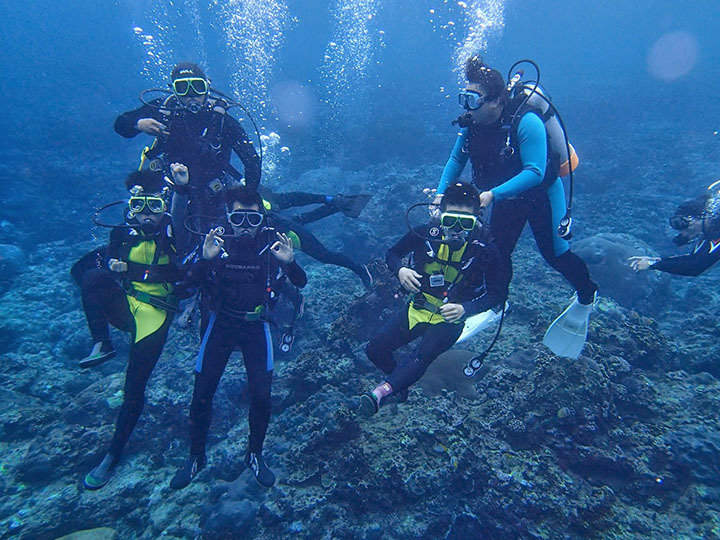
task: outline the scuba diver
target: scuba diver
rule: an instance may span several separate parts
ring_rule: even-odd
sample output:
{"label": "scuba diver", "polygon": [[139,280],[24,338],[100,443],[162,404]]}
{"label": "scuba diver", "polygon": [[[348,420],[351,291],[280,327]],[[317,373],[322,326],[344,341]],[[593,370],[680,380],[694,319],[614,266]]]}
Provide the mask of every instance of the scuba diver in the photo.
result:
{"label": "scuba diver", "polygon": [[[499,72],[486,66],[477,54],[466,60],[465,70],[468,86],[458,94],[460,105],[467,111],[455,121],[461,129],[437,189],[438,201],[448,185],[457,180],[469,159],[472,165],[472,182],[481,190],[480,201],[483,207],[491,207],[490,231],[512,276],[512,254],[525,224],[529,224],[541,254],[548,264],[563,275],[576,290],[576,295],[569,307],[551,324],[542,341],[558,356],[577,358],[586,342],[588,321],[595,301],[597,286],[591,279],[585,262],[570,250],[568,242],[571,219],[560,174],[570,174],[577,163],[577,158],[564,133],[557,111],[538,88],[539,82],[521,83],[522,72],[517,72],[507,84]],[[531,97],[539,102],[539,106],[532,105]]]}
{"label": "scuba diver", "polygon": [[257,191],[245,186],[227,188],[223,193],[227,211],[227,226],[213,227],[204,239],[201,258],[188,271],[183,287],[200,287],[202,300],[210,308],[203,320],[202,341],[195,368],[195,381],[190,413],[190,458],[175,474],[170,484],[173,489],[185,488],[206,464],[205,446],[211,419],[213,397],[231,354],[237,346],[241,349],[246,370],[250,397],[249,420],[249,438],[245,463],[262,486],[269,487],[275,483],[275,476],[263,459],[262,448],[271,413],[271,383],[273,371],[273,346],[267,311],[277,300],[277,291],[289,280],[295,287],[302,287],[308,282],[305,273],[295,261],[292,241],[287,235],[267,226],[267,216],[262,199]]}
{"label": "scuba diver", "polygon": [[[171,71],[170,90],[153,89],[140,94],[143,105],[139,108],[122,114],[115,120],[115,132],[128,139],[143,133],[156,137],[154,143],[143,151],[140,168],[149,160],[149,168],[167,171],[171,162],[181,162],[187,165],[191,178],[188,188],[192,213],[206,215],[220,214],[222,198],[220,192],[228,178],[241,181],[244,176],[230,164],[231,152],[235,153],[243,164],[245,182],[254,189],[259,185],[261,174],[261,160],[248,136],[238,121],[229,114],[228,110],[233,104],[230,99],[210,88],[210,83],[204,72],[196,63],[180,62]],[[164,94],[148,102],[144,97],[145,93],[153,91]]]}
{"label": "scuba diver", "polygon": [[[140,168],[149,160],[149,168],[168,171],[169,164],[177,161],[187,164],[192,180],[187,188],[190,206],[188,213],[199,220],[199,227],[206,230],[216,217],[222,217],[222,189],[242,182],[253,189],[259,189],[262,165],[262,159],[238,121],[229,114],[228,110],[236,106],[246,110],[241,105],[212,87],[204,72],[196,63],[183,62],[176,64],[171,73],[170,90],[150,89],[141,93],[142,107],[122,114],[115,121],[115,131],[124,137],[131,138],[143,133],[156,137],[155,142],[143,151]],[[262,194],[274,211],[281,211],[293,207],[315,205],[319,207],[293,217],[296,225],[297,236],[303,238],[303,251],[320,262],[346,267],[358,275],[366,288],[372,287],[373,279],[366,265],[356,263],[345,255],[327,250],[318,239],[302,226],[339,212],[351,218],[358,217],[372,196],[362,194],[354,195],[338,194],[334,196],[301,192],[275,193],[263,187]],[[230,164],[231,150],[239,157],[244,167],[244,176]],[[158,92],[165,95],[150,101],[146,100],[145,95],[150,92]]]}
{"label": "scuba diver", "polygon": [[683,246],[691,242],[696,241],[692,252],[685,255],[660,258],[656,257],[642,256],[629,257],[628,262],[634,271],[642,271],[652,269],[677,275],[688,276],[698,276],[714,265],[720,258],[720,180],[710,185],[707,191],[698,197],[684,202],[679,205],[674,216],[670,218],[670,226],[679,232],[673,240],[676,245]]}
{"label": "scuba diver", "polygon": [[[440,203],[439,223],[434,221],[410,230],[387,252],[386,261],[391,272],[397,275],[402,287],[411,294],[407,307],[386,323],[367,345],[367,356],[386,376],[384,382],[360,397],[359,414],[368,417],[374,415],[384,405],[392,401],[403,402],[407,399],[409,387],[421,378],[429,366],[438,356],[452,347],[461,335],[466,318],[498,306],[506,295],[505,287],[509,279],[497,248],[491,240],[484,224],[477,216],[481,210],[478,191],[471,184],[455,183],[448,186]],[[420,342],[414,356],[398,363],[393,356],[393,351],[419,338]],[[409,266],[402,265],[403,258],[410,253]]]}
{"label": "scuba diver", "polygon": [[[115,226],[112,231],[102,267],[89,267],[84,257],[73,267],[72,274],[81,284],[83,306],[94,345],[89,356],[80,361],[80,367],[95,366],[115,356],[115,350],[110,340],[109,324],[132,335],[122,403],[111,443],[102,461],[84,479],[85,487],[92,490],[101,488],[109,481],[118,462],[122,451],[134,428],[143,409],[146,384],[163,350],[176,306],[175,285],[184,275],[177,260],[173,226],[174,218],[168,214],[170,191],[161,172],[146,170],[130,173],[125,182],[130,194],[125,226]],[[186,185],[188,180],[187,168],[179,164],[172,164],[174,185]],[[180,215],[185,204],[172,204]]]}

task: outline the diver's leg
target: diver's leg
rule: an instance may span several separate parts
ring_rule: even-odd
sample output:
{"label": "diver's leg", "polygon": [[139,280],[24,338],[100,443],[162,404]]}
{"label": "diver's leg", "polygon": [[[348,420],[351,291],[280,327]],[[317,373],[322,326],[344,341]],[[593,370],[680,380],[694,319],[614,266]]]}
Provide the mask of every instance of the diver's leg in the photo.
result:
{"label": "diver's leg", "polygon": [[103,269],[94,269],[85,272],[82,276],[81,288],[82,304],[93,341],[93,347],[89,355],[79,360],[78,365],[82,368],[90,368],[101,364],[115,356],[116,352],[110,340],[109,323],[122,331],[131,332],[134,323],[125,292],[116,281],[114,276],[110,271]]}
{"label": "diver's leg", "polygon": [[433,325],[424,325],[424,332],[415,356],[399,363],[394,371],[387,378],[395,393],[404,391],[421,378],[429,366],[438,356],[452,347],[462,333],[463,324],[438,323]]}
{"label": "diver's leg", "polygon": [[303,206],[328,203],[332,198],[325,195],[302,192],[287,192],[283,193],[273,193],[273,203],[277,208],[275,209],[282,210],[294,207],[299,207]]}
{"label": "diver's leg", "polygon": [[212,320],[208,326],[199,351],[195,371],[195,380],[192,400],[190,410],[190,429],[191,455],[204,455],[207,436],[211,421],[213,397],[235,344],[235,333]]}
{"label": "diver's leg", "polygon": [[247,325],[239,336],[239,343],[247,373],[250,398],[249,421],[250,430],[248,447],[250,452],[261,453],[263,444],[271,413],[271,383],[274,363],[272,340],[269,323],[265,322],[254,322]]}
{"label": "diver's leg", "polygon": [[94,342],[103,341],[109,341],[109,323],[124,331],[130,331],[132,327],[132,318],[130,314],[126,296],[119,284],[115,281],[115,277],[110,271],[102,269],[96,269],[86,272],[83,276],[81,287],[82,303],[90,332]]}
{"label": "diver's leg", "polygon": [[366,348],[366,352],[368,359],[386,375],[390,375],[395,369],[397,365],[393,355],[394,351],[410,342],[419,335],[419,331],[415,330],[419,325],[414,328],[415,332],[410,331],[407,312],[409,308],[405,307],[401,312],[384,324],[378,332],[370,339]]}
{"label": "diver's leg", "polygon": [[[503,289],[507,294],[513,273],[512,254],[527,220],[527,203],[524,199],[501,200],[493,204],[490,225],[491,234],[498,248],[502,262],[505,266],[508,281]],[[500,299],[503,303],[508,297]]]}
{"label": "diver's leg", "polygon": [[566,211],[564,191],[560,178],[549,187],[546,196],[539,197],[529,217],[530,226],[539,249],[544,259],[555,269],[562,274],[578,293],[578,301],[582,304],[587,305],[593,302],[597,286],[590,278],[589,271],[584,261],[570,250],[569,242],[557,235],[557,228]]}
{"label": "diver's leg", "polygon": [[234,329],[217,324],[215,314],[211,312],[203,337],[195,368],[195,380],[191,405],[189,426],[190,430],[190,455],[187,461],[176,472],[170,483],[171,489],[181,489],[188,486],[197,473],[203,469],[206,463],[205,447],[211,419],[213,397],[234,347],[236,333]]}
{"label": "diver's leg", "polygon": [[306,224],[314,222],[334,214],[340,211],[337,207],[328,204],[324,204],[310,211],[298,215],[293,218],[294,221],[302,224]]}
{"label": "diver's leg", "polygon": [[383,326],[379,332],[369,342],[367,348],[368,358],[385,373],[386,377],[385,381],[361,396],[358,411],[362,416],[369,417],[375,414],[386,399],[393,395],[398,402],[404,402],[407,398],[407,387],[396,387],[397,382],[393,383],[394,377],[398,371],[399,367],[392,354],[395,350],[421,336],[427,324],[421,323],[415,325],[411,330],[408,318],[408,308],[405,309]]}
{"label": "diver's leg", "polygon": [[269,324],[265,322],[255,322],[247,324],[239,338],[239,344],[241,348],[246,369],[250,399],[249,418],[249,435],[247,452],[245,458],[245,463],[254,473],[258,482],[265,487],[271,487],[275,481],[275,476],[266,464],[262,454],[263,445],[271,414],[271,388],[273,369],[273,354],[272,337]]}
{"label": "diver's leg", "polygon": [[138,342],[131,345],[128,365],[126,373],[123,402],[118,417],[114,435],[108,452],[117,459],[120,455],[136,424],[144,407],[146,384],[160,356],[167,338],[169,328],[173,318],[168,314],[162,326],[153,333],[145,337]]}
{"label": "diver's leg", "polygon": [[330,264],[346,268],[356,273],[367,287],[372,286],[372,277],[365,265],[360,265],[341,253],[331,251],[321,244],[317,238],[304,227],[300,225],[293,225],[292,230],[300,240],[300,249],[305,253],[316,260],[325,264]]}

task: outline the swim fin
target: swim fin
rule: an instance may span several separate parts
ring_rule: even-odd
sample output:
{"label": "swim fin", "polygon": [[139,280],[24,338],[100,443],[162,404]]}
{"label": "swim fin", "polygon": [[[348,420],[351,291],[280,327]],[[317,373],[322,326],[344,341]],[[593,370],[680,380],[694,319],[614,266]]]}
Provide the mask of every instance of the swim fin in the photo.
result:
{"label": "swim fin", "polygon": [[580,304],[576,296],[572,302],[554,322],[548,328],[542,342],[557,356],[574,359],[578,358],[586,342],[589,318],[595,302],[587,305]]}
{"label": "swim fin", "polygon": [[363,194],[349,195],[340,194],[333,197],[332,201],[332,205],[341,211],[345,215],[352,218],[357,218],[372,197],[372,195]]}

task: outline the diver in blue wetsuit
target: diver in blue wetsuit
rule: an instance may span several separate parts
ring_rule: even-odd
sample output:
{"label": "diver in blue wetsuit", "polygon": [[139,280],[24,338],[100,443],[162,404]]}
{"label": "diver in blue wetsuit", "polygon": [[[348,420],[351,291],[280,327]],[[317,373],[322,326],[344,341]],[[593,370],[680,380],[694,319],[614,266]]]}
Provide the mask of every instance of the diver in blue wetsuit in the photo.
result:
{"label": "diver in blue wetsuit", "polygon": [[583,260],[571,251],[568,242],[556,232],[566,212],[564,187],[558,175],[560,168],[559,160],[549,149],[547,132],[543,120],[534,109],[520,111],[510,102],[505,80],[499,72],[486,66],[478,55],[466,61],[465,73],[469,83],[459,98],[466,111],[458,120],[461,130],[451,155],[444,169],[437,191],[440,197],[448,185],[457,180],[469,159],[472,165],[472,181],[481,190],[480,199],[483,206],[492,206],[490,230],[512,276],[511,256],[525,224],[529,223],[537,245],[544,259],[567,279],[577,292],[577,298],[553,324],[545,335],[544,343],[560,356],[578,357],[587,336],[587,324],[598,286],[590,279],[587,267]]}
{"label": "diver in blue wetsuit", "polygon": [[708,188],[708,192],[694,199],[681,203],[674,216],[670,220],[671,227],[680,232],[673,240],[675,244],[681,246],[696,241],[693,252],[685,255],[659,258],[655,257],[641,256],[631,257],[628,261],[633,270],[638,271],[652,269],[672,274],[686,276],[698,276],[707,270],[720,260],[720,180]]}

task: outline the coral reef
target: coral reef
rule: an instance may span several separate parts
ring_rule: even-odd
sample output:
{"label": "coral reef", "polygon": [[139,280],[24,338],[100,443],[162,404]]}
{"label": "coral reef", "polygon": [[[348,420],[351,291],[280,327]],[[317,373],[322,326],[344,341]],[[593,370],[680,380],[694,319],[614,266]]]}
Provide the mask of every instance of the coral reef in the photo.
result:
{"label": "coral reef", "polygon": [[[577,361],[556,358],[540,344],[546,327],[569,301],[571,291],[540,258],[531,238],[523,237],[518,247],[508,316],[500,340],[473,380],[461,374],[463,362],[486,347],[493,334],[488,331],[438,360],[403,404],[389,404],[370,420],[360,420],[354,413],[357,396],[383,379],[363,354],[366,340],[404,301],[381,259],[385,249],[405,228],[399,208],[423,197],[421,190],[439,177],[439,166],[403,171],[384,166],[353,173],[325,168],[303,174],[292,189],[332,190],[338,177],[350,191],[375,193],[374,201],[356,221],[336,215],[310,227],[328,246],[370,263],[377,285],[367,293],[352,272],[299,257],[308,272],[307,302],[293,352],[277,357],[273,390],[274,409],[264,453],[279,482],[269,491],[259,487],[242,463],[247,437],[247,391],[241,359],[232,358],[215,399],[206,468],[181,492],[170,491],[168,481],[187,455],[187,421],[198,332],[174,329],[148,386],[144,413],[110,484],[95,493],[82,488],[82,478],[104,454],[121,399],[127,349],[124,336],[114,334],[119,356],[95,369],[80,371],[75,364],[91,346],[69,265],[99,242],[79,232],[22,248],[27,255],[2,298],[5,316],[0,323],[3,389],[0,400],[0,538],[50,539],[93,528],[110,527],[101,534],[123,538],[447,538],[535,539],[610,538],[717,538],[720,534],[720,437],[716,416],[720,402],[717,286],[706,276],[694,281],[627,274],[621,260],[651,236],[638,229],[631,237],[603,233],[576,243],[608,295],[602,297],[591,320],[589,342]],[[600,231],[608,224],[591,210],[585,227]],[[577,205],[587,208],[600,192],[588,188]]]}

